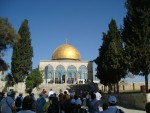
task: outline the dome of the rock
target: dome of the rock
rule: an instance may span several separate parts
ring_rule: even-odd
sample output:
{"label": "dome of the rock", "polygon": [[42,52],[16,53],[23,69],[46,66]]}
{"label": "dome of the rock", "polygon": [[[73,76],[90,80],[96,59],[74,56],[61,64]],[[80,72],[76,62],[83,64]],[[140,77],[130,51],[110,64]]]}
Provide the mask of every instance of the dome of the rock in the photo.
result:
{"label": "dome of the rock", "polygon": [[52,56],[52,60],[80,60],[80,54],[77,49],[73,46],[69,44],[65,44],[61,45],[55,49]]}

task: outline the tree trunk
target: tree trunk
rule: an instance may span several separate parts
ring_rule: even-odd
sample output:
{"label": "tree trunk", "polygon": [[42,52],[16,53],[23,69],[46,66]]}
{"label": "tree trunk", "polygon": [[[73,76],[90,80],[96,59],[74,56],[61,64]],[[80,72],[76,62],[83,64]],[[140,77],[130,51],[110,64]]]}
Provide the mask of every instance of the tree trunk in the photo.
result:
{"label": "tree trunk", "polygon": [[148,75],[145,75],[145,81],[146,93],[148,93]]}
{"label": "tree trunk", "polygon": [[107,86],[104,86],[104,92],[108,91],[106,89]]}
{"label": "tree trunk", "polygon": [[114,88],[114,93],[116,93],[116,88],[115,84],[113,84]]}
{"label": "tree trunk", "polygon": [[119,93],[119,82],[117,82],[117,93]]}
{"label": "tree trunk", "polygon": [[119,83],[118,76],[120,75],[117,75],[117,81],[116,85],[117,89],[117,93],[119,93]]}

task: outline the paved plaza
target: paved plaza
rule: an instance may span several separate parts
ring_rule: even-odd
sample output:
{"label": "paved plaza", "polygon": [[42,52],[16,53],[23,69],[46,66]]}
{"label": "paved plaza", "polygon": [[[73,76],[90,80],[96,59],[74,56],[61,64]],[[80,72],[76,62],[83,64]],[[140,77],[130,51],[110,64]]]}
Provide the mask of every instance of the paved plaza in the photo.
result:
{"label": "paved plaza", "polygon": [[[138,110],[126,108],[119,106],[117,107],[121,109],[126,113],[146,113],[146,111]],[[99,109],[102,110],[102,108]]]}
{"label": "paved plaza", "polygon": [[[117,106],[118,108],[122,110],[126,113],[146,113],[146,111],[142,110],[137,110],[129,108],[121,107],[122,106]],[[87,109],[89,109],[87,107],[83,106],[82,107],[82,108]],[[100,107],[100,111],[102,111],[102,107]],[[88,111],[88,113],[89,113],[89,112]]]}

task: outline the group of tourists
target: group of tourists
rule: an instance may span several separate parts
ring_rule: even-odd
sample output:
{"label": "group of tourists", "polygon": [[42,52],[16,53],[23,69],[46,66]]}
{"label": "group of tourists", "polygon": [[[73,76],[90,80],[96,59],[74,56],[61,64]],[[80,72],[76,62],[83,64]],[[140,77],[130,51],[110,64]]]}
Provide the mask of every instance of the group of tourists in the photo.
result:
{"label": "group of tourists", "polygon": [[[59,94],[56,94],[51,88],[49,92],[47,92],[44,88],[40,94],[39,94],[37,98],[35,98],[34,93],[30,93],[30,94],[24,97],[22,93],[19,93],[18,96],[15,97],[13,92],[11,91],[7,92],[7,96],[6,97],[4,93],[0,93],[0,113],[124,113],[122,110],[117,108],[116,103],[117,105],[117,100],[115,96],[109,96],[108,101],[108,103],[103,102],[102,99],[101,93],[99,91],[93,92],[95,91],[84,91],[83,93],[82,89],[79,93],[77,93],[73,90],[67,91],[69,90],[62,91],[60,88]],[[149,110],[149,106],[150,104],[147,104],[145,109]],[[99,110],[100,106],[102,106],[102,111]],[[149,113],[150,113],[149,111],[146,112]]]}
{"label": "group of tourists", "polygon": [[43,103],[43,108],[42,110],[47,113],[88,113],[86,112],[95,113],[99,113],[99,107],[101,103],[101,95],[98,91],[96,92],[92,92],[84,91],[83,93],[82,89],[79,93],[77,93],[73,90],[67,91],[69,90],[62,91],[60,88],[59,94],[56,94],[51,88],[50,91],[47,93],[45,93],[45,89],[42,89],[44,90],[40,93],[44,96],[42,97],[46,97],[48,95],[49,100],[45,103],[45,106]]}
{"label": "group of tourists", "polygon": [[35,98],[33,98],[33,94],[25,96],[24,98],[22,93],[18,93],[20,94],[16,97],[15,98],[15,93],[12,91],[8,91],[6,97],[5,94],[1,92],[0,95],[0,113],[36,113],[35,111],[35,107],[36,103],[35,102]]}
{"label": "group of tourists", "polygon": [[[96,92],[90,91],[92,92],[84,91],[83,93],[82,89],[78,94],[73,90],[67,91],[69,90],[62,91],[60,88],[59,94],[56,94],[51,88],[49,92],[47,92],[44,88],[37,99],[34,97],[34,93],[30,93],[26,96],[24,98],[22,93],[20,93],[15,99],[15,95],[13,91],[11,91],[7,92],[7,96],[5,97],[4,93],[1,93],[0,96],[1,101],[0,102],[1,109],[1,113],[16,113],[14,112],[21,113],[88,113],[86,112],[93,113],[100,113],[99,108],[102,104],[102,102],[101,97],[102,97],[100,92]],[[107,107],[103,107],[103,110],[105,110],[101,113],[110,113],[107,111],[114,111],[116,107],[111,107],[105,106]],[[113,102],[115,103],[111,103],[110,106],[115,104],[116,102],[115,97],[112,96],[109,100],[109,102]],[[115,113],[119,113],[119,111],[117,112],[113,112]],[[47,99],[48,96],[48,101]]]}

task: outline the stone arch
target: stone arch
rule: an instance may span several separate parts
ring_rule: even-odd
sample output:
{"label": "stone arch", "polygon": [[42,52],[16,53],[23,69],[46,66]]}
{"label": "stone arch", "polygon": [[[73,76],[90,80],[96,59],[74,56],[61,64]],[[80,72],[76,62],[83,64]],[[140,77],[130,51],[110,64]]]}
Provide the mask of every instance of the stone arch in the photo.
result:
{"label": "stone arch", "polygon": [[65,77],[65,70],[64,66],[60,65],[59,64],[56,68],[55,75],[55,83],[62,83],[66,81],[62,79],[65,79],[62,77]]}
{"label": "stone arch", "polygon": [[88,75],[87,67],[85,65],[81,65],[79,68],[79,73],[78,80],[79,78],[79,83],[84,83],[88,78],[87,74]]}
{"label": "stone arch", "polygon": [[67,72],[67,79],[68,77],[67,83],[70,84],[74,84],[75,81],[76,83],[77,78],[76,73],[77,75],[77,70],[75,66],[74,65],[70,65],[69,67],[68,65]]}
{"label": "stone arch", "polygon": [[46,80],[46,84],[48,82],[53,82],[54,74],[54,70],[53,66],[51,66],[50,64],[46,66],[45,69],[44,79]]}

